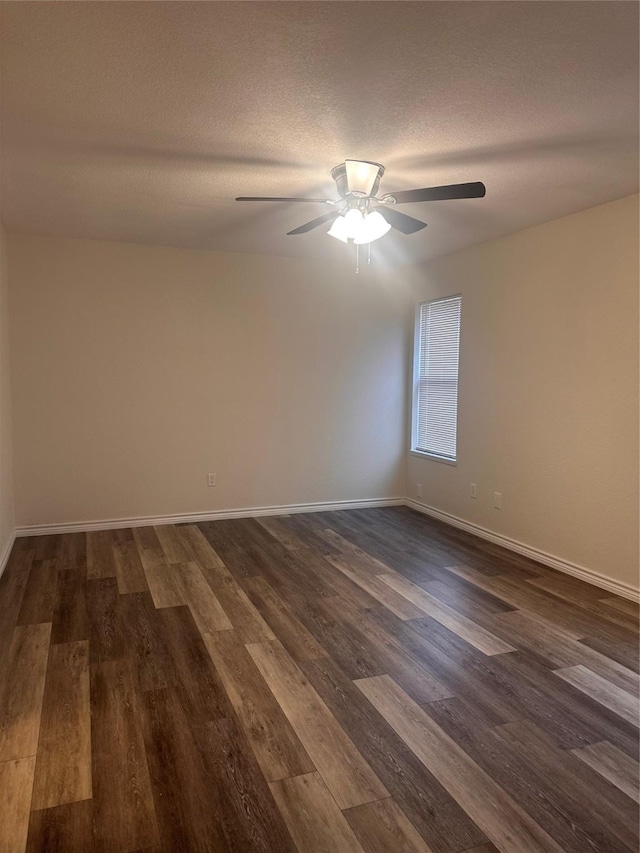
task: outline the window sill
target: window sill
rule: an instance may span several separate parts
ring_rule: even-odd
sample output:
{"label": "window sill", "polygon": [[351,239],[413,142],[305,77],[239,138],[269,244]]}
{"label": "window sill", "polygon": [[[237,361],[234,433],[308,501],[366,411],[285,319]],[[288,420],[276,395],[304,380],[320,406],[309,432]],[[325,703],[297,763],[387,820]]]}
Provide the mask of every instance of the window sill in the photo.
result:
{"label": "window sill", "polygon": [[433,454],[427,452],[411,449],[409,451],[409,455],[424,459],[435,461],[448,465],[455,467],[457,466],[457,460],[453,460]]}

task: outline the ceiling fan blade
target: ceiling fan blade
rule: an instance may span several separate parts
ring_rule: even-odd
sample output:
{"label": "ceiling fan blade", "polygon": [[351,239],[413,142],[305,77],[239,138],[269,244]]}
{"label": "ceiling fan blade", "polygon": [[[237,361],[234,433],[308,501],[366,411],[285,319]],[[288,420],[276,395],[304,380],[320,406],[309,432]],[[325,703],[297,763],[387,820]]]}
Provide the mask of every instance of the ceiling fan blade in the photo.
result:
{"label": "ceiling fan blade", "polygon": [[484,184],[480,182],[473,182],[471,183],[466,183],[427,188],[415,189],[388,194],[385,198],[394,197],[397,204],[442,200],[476,198],[483,198],[487,192]]}
{"label": "ceiling fan blade", "polygon": [[412,234],[428,226],[424,222],[388,207],[380,208],[376,208],[391,226],[405,234]]}
{"label": "ceiling fan blade", "polygon": [[334,203],[328,199],[300,197],[238,197],[234,200],[242,202],[254,202],[258,201],[275,202],[305,202],[329,204]]}
{"label": "ceiling fan blade", "polygon": [[311,230],[323,224],[334,220],[340,215],[340,211],[333,211],[322,216],[310,221],[287,233],[287,236],[307,233]]}

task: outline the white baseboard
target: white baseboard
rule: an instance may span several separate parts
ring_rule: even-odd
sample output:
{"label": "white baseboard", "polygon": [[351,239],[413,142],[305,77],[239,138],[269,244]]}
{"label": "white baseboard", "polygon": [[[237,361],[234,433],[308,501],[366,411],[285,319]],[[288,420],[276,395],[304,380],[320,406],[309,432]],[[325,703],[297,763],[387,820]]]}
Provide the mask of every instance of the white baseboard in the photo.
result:
{"label": "white baseboard", "polygon": [[262,507],[256,507],[163,516],[152,516],[89,521],[60,524],[35,525],[18,527],[15,532],[18,537],[93,531],[111,529],[183,523],[192,523],[237,518],[344,510],[405,505],[405,498],[396,497],[383,499],[369,499]]}
{"label": "white baseboard", "polygon": [[610,592],[634,601],[640,601],[640,591],[636,588],[492,531],[415,500],[397,497],[384,499],[369,499],[261,507],[255,507],[164,516],[152,516],[18,527],[0,559],[0,576],[5,568],[15,537],[90,531],[165,524],[190,523],[248,517],[305,513],[406,505],[413,509],[560,571],[576,577]]}
{"label": "white baseboard", "polygon": [[411,499],[405,499],[405,505],[417,511],[427,515],[520,554],[559,571],[576,577],[586,582],[633,601],[640,602],[640,590],[576,564],[484,528],[443,511]]}
{"label": "white baseboard", "polygon": [[10,537],[8,542],[4,550],[0,556],[0,577],[2,575],[6,566],[8,562],[9,558],[16,536],[15,531]]}

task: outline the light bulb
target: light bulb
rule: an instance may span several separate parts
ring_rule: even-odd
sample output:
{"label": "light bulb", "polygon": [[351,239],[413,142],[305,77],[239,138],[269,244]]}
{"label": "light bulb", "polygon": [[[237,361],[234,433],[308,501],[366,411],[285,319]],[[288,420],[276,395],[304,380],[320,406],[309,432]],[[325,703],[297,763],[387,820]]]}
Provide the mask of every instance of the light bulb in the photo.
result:
{"label": "light bulb", "polygon": [[390,230],[391,226],[379,212],[373,211],[363,219],[354,238],[354,243],[359,245],[369,243],[382,237]]}

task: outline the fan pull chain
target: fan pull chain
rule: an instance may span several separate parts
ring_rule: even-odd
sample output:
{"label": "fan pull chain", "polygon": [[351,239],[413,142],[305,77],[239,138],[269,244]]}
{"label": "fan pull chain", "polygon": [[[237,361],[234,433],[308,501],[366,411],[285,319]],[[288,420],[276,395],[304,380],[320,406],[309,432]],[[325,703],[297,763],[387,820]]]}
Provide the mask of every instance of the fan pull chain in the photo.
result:
{"label": "fan pull chain", "polygon": [[371,244],[370,242],[367,246],[368,250],[367,265],[370,265],[371,263]]}
{"label": "fan pull chain", "polygon": [[359,274],[359,244],[356,244],[356,268],[355,270],[356,274]]}

